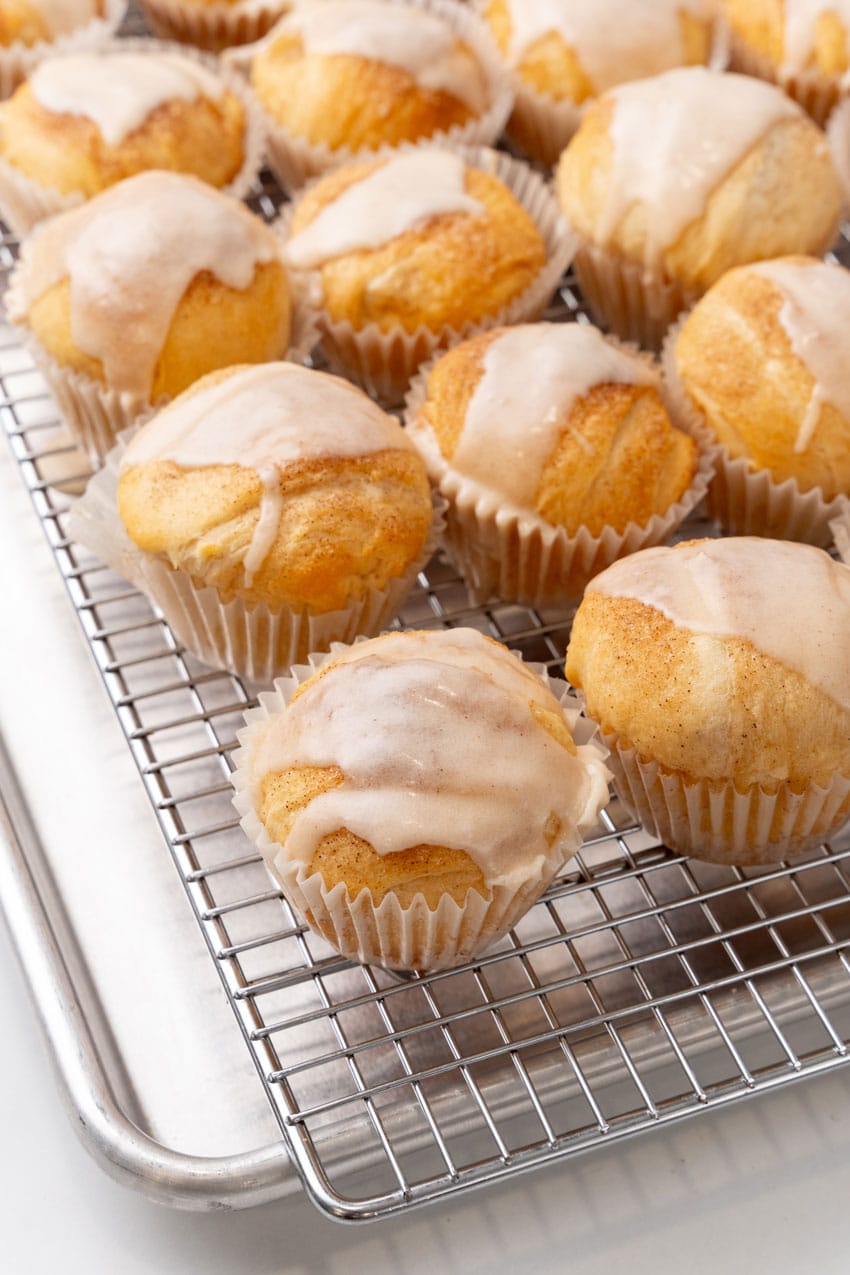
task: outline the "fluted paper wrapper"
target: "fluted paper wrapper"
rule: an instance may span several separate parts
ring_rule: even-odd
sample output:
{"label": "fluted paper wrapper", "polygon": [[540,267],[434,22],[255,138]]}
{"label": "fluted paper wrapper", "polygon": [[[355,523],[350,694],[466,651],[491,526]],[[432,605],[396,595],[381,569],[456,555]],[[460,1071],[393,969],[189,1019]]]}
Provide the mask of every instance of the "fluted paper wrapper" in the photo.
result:
{"label": "fluted paper wrapper", "polygon": [[197,0],[139,0],[140,7],[149,25],[158,36],[216,53],[230,46],[252,43],[262,38],[290,6],[287,0],[238,0],[234,3],[214,2],[210,4]]}
{"label": "fluted paper wrapper", "polygon": [[[850,508],[848,497],[841,495],[827,501],[819,487],[804,492],[792,477],[777,483],[767,469],[755,469],[746,457],[733,458],[725,447],[716,448],[716,468],[709,487],[706,503],[707,512],[728,531],[737,535],[753,535],[802,542],[825,548],[832,544],[831,521]],[[662,361],[665,391],[684,427],[691,432],[708,429],[704,416],[689,397],[679,375],[675,354],[676,341],[687,316],[683,316],[669,334],[664,346]]]}
{"label": "fluted paper wrapper", "polygon": [[[507,186],[538,227],[546,246],[547,262],[532,285],[499,312],[468,323],[459,329],[448,326],[437,329],[421,327],[410,333],[399,324],[384,332],[374,322],[356,330],[349,321],[335,321],[325,312],[321,313],[322,348],[332,369],[354,381],[385,406],[399,406],[418,368],[439,350],[446,349],[479,331],[499,326],[533,321],[541,317],[573,255],[576,240],[565,224],[549,184],[528,165],[505,154],[485,148],[454,147],[468,164],[494,175]],[[315,305],[321,308],[321,280],[317,272],[302,272],[308,282]],[[284,211],[279,223],[282,236],[287,239],[294,209],[292,205]]]}
{"label": "fluted paper wrapper", "polygon": [[846,75],[829,76],[814,70],[793,71],[785,67],[778,66],[770,59],[748,45],[733,33],[730,37],[731,69],[776,84],[808,113],[820,127],[824,127],[840,99],[847,94],[850,85]]}
{"label": "fluted paper wrapper", "polygon": [[[631,521],[621,533],[610,526],[596,536],[583,526],[574,536],[527,511],[506,507],[503,497],[460,475],[443,457],[429,428],[413,428],[427,397],[427,381],[433,362],[416,377],[406,403],[405,424],[424,458],[430,477],[448,502],[443,546],[465,580],[472,602],[478,606],[494,598],[542,609],[577,601],[590,579],[623,556],[666,541],[705,496],[714,471],[716,451],[708,442],[704,429],[687,428],[700,446],[699,462],[691,483],[680,499],[663,514],[656,514],[643,525]],[[671,410],[671,423],[685,430],[675,411]]]}
{"label": "fluted paper wrapper", "polygon": [[212,668],[224,668],[251,682],[267,685],[313,651],[327,650],[334,641],[352,642],[357,635],[375,635],[390,624],[401,608],[417,576],[435,551],[442,526],[442,501],[435,497],[432,527],[421,554],[402,575],[390,581],[384,590],[370,589],[362,599],[353,599],[344,610],[319,614],[285,608],[275,612],[264,604],[251,607],[238,597],[225,602],[215,587],[198,585],[187,572],[173,568],[164,558],[139,549],[127,534],[116,508],[120,461],[128,439],[120,439],[106,459],[103,469],[91,480],[83,497],[72,508],[69,536],[84,545],[119,574],[143,591],[159,608],[180,643],[192,654]]}
{"label": "fluted paper wrapper", "polygon": [[699,298],[699,293],[674,280],[658,276],[643,265],[621,258],[580,236],[574,262],[574,270],[590,313],[596,322],[623,340],[636,342],[644,348],[656,352],[660,350],[666,333],[682,312],[691,308]]}
{"label": "fluted paper wrapper", "polygon": [[535,90],[515,76],[514,83],[514,108],[507,126],[507,136],[532,160],[552,168],[580,126],[583,112],[580,106],[569,100],[559,101]]}
{"label": "fluted paper wrapper", "polygon": [[[557,857],[530,874],[519,889],[502,885],[493,887],[490,900],[470,889],[462,906],[447,894],[436,909],[429,908],[423,895],[417,895],[408,907],[403,907],[396,896],[390,893],[376,906],[369,890],[362,890],[352,901],[344,882],[327,891],[321,873],[311,873],[305,865],[285,861],[280,845],[272,841],[255,812],[252,796],[251,765],[256,739],[270,717],[283,712],[296,689],[334,655],[311,656],[307,665],[293,668],[291,678],[277,680],[273,691],[259,696],[259,707],[246,713],[246,727],[238,735],[240,747],[234,755],[234,801],[247,836],[255,844],[290,904],[347,959],[381,965],[393,970],[435,971],[455,967],[474,959],[506,935],[537,900],[569,859]],[[601,761],[605,757],[594,726],[579,715],[578,706],[564,683],[548,678],[544,670],[532,665],[562,704],[576,742],[593,748]]]}
{"label": "fluted paper wrapper", "polygon": [[850,818],[850,776],[836,775],[827,788],[812,784],[800,788],[785,782],[774,793],[755,785],[741,793],[731,782],[712,780],[694,781],[640,756],[634,749],[623,746],[615,734],[602,733],[610,754],[608,761],[617,795],[644,825],[674,851],[714,863],[743,866],[772,864],[816,848]]}
{"label": "fluted paper wrapper", "polygon": [[97,17],[80,27],[50,41],[41,41],[31,46],[18,42],[0,48],[0,99],[7,99],[23,81],[27,79],[39,62],[56,54],[84,52],[100,48],[114,34],[124,17],[127,7],[127,0],[105,0],[103,17]]}
{"label": "fluted paper wrapper", "polygon": [[[483,20],[456,0],[406,0],[408,7],[418,8],[443,18],[455,34],[471,48],[484,73],[487,87],[488,106],[482,114],[464,123],[420,139],[421,144],[440,146],[490,146],[497,141],[510,114],[513,102],[513,88],[507,72],[501,65],[495,44]],[[284,190],[294,193],[307,182],[343,164],[370,161],[390,152],[393,147],[353,150],[347,146],[335,149],[321,143],[312,143],[292,133],[280,124],[263,108],[267,138],[266,150],[268,163]],[[225,62],[248,72],[257,52],[276,37],[273,29],[256,47],[232,50],[225,58]]]}
{"label": "fluted paper wrapper", "polygon": [[[59,364],[15,315],[25,314],[26,308],[20,293],[20,272],[23,264],[20,259],[11,277],[6,298],[6,311],[19,325],[19,338],[45,379],[62,417],[74,439],[87,454],[94,468],[101,465],[121,434],[137,426],[155,411],[165,406],[170,399],[163,397],[153,404],[147,395],[123,390],[115,390],[84,374]],[[297,287],[291,283],[292,317],[291,344],[284,357],[286,361],[303,364],[317,344],[319,334],[317,316]]]}
{"label": "fluted paper wrapper", "polygon": [[[223,82],[223,86],[240,99],[245,112],[244,155],[243,164],[234,179],[222,188],[222,192],[238,199],[245,198],[262,165],[266,141],[263,115],[254,97],[240,76],[223,70],[218,59],[192,48],[149,39],[121,39],[104,43],[101,52],[171,53],[197,62]],[[0,156],[0,215],[18,238],[23,238],[37,223],[45,218],[71,209],[86,201],[87,197],[79,191],[65,193],[40,183]]]}

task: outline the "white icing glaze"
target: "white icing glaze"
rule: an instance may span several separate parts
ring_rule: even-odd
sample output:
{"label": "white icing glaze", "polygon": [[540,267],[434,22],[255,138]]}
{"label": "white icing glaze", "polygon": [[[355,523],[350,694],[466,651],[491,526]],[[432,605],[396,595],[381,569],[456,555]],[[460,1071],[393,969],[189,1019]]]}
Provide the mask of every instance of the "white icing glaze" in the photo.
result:
{"label": "white icing glaze", "polygon": [[465,193],[466,167],[462,158],[448,151],[420,149],[387,160],[366,177],[352,185],[330,204],[326,205],[304,229],[289,240],[285,250],[286,260],[297,269],[313,269],[334,258],[354,251],[377,248],[439,214],[459,212],[483,216],[484,206]]}
{"label": "white icing glaze", "polygon": [[300,4],[275,30],[275,35],[293,29],[299,32],[305,52],[328,55],[354,55],[401,68],[409,73],[423,89],[447,92],[466,104],[474,113],[482,113],[487,104],[482,78],[476,74],[469,54],[459,47],[457,38],[447,23],[438,16],[406,5],[400,6],[381,0],[314,0]]}
{"label": "white icing glaze", "polygon": [[[595,749],[580,747],[576,756],[557,743],[535,720],[529,704],[560,713],[557,701],[540,679],[505,648],[495,647],[472,629],[394,635],[352,646],[319,681],[270,722],[254,753],[252,770],[255,798],[263,777],[291,766],[339,766],[346,777],[340,786],[314,799],[297,817],[283,852],[286,861],[309,863],[322,837],[343,827],[369,842],[380,856],[421,845],[441,845],[467,852],[480,868],[488,885],[520,884],[534,867],[574,851],[607,797],[607,775]],[[553,813],[563,826],[554,849],[547,845],[545,830]]]}
{"label": "white icing glaze", "polygon": [[557,34],[575,53],[596,94],[627,80],[654,75],[684,62],[686,54],[679,15],[688,14],[709,23],[714,15],[715,7],[710,0],[509,0],[511,23],[510,61],[516,66],[536,41],[549,34]]}
{"label": "white icing glaze", "polygon": [[657,384],[658,378],[646,361],[608,342],[598,330],[588,325],[567,324],[512,327],[487,347],[483,362],[483,373],[470,400],[463,428],[451,462],[454,468],[489,489],[506,495],[517,507],[531,509],[534,505],[543,472],[565,429],[572,406],[596,385],[612,383]]}
{"label": "white icing glaze", "polygon": [[63,35],[89,22],[99,14],[98,0],[30,0],[32,7],[42,15],[49,30],[54,36]]}
{"label": "white icing glaze", "polygon": [[824,13],[835,14],[842,22],[846,33],[850,33],[850,0],[784,0],[784,47],[783,68],[791,72],[797,72],[806,69],[815,51],[815,38],[818,21]]}
{"label": "white icing glaze", "polygon": [[611,596],[636,599],[662,612],[675,625],[696,634],[747,640],[762,653],[798,673],[844,708],[850,709],[850,568],[831,559],[824,551],[810,546],[776,540],[743,537],[704,541],[679,547],[647,549],[615,563],[590,583],[588,590]]}
{"label": "white icing glaze", "polygon": [[767,278],[779,288],[785,298],[779,317],[794,352],[814,378],[815,386],[795,444],[795,452],[802,453],[808,448],[819,420],[823,403],[829,403],[850,422],[850,374],[847,361],[847,335],[850,330],[850,272],[840,266],[821,262],[800,263],[784,259],[756,264],[751,269]]}
{"label": "white icing glaze", "polygon": [[597,235],[603,247],[612,239],[626,214],[636,205],[645,205],[649,211],[645,247],[645,265],[655,268],[665,250],[675,244],[686,228],[703,214],[710,195],[774,124],[803,113],[780,89],[753,78],[710,71],[701,67],[675,69],[659,76],[620,87],[609,94],[614,108],[609,130],[612,147],[611,169]]}
{"label": "white icing glaze", "polygon": [[260,515],[244,564],[248,584],[265,559],[277,535],[282,507],[281,472],[293,462],[330,457],[358,457],[389,449],[410,449],[412,445],[399,425],[353,385],[339,378],[288,363],[272,363],[243,368],[217,383],[179,397],[136,433],[122,457],[121,470],[158,460],[167,460],[186,468],[235,464],[256,470],[264,486]]}
{"label": "white icing glaze", "polygon": [[107,145],[117,145],[142,124],[155,109],[172,100],[192,102],[203,96],[215,100],[223,93],[223,85],[211,72],[197,63],[173,54],[116,53],[85,54],[49,59],[38,66],[29,81],[34,98],[48,111],[83,116],[93,121]]}
{"label": "white icing glaze", "polygon": [[71,328],[74,342],[81,351],[101,361],[107,382],[115,388],[149,395],[155,368],[178,303],[196,275],[209,270],[226,286],[243,291],[251,283],[257,266],[279,256],[278,240],[267,227],[240,204],[193,177],[163,172],[145,172],[115,185],[82,206],[44,222],[26,246],[20,296],[27,308],[63,278],[70,278]]}

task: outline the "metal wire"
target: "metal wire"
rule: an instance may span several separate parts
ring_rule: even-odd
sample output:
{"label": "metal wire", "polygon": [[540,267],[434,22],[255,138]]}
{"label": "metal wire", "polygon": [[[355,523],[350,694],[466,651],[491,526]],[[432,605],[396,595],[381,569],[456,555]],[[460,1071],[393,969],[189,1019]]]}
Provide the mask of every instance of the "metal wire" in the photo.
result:
{"label": "metal wire", "polygon": [[[237,677],[203,667],[181,649],[162,617],[143,597],[67,539],[64,519],[86,468],[61,430],[44,385],[10,330],[0,336],[0,413],[10,444],[104,680],[182,881],[298,1170],[314,1201],[338,1218],[361,1219],[379,1216],[494,1180],[847,1062],[850,1036],[850,835],[792,864],[747,871],[688,861],[657,845],[614,801],[598,829],[542,900],[499,947],[468,968],[404,980],[344,961],[294,915],[239,829],[230,802],[230,760],[243,711],[255,701]],[[436,628],[470,624],[559,673],[569,632],[570,615],[505,605],[470,609],[461,580],[439,557],[427,568],[401,618],[401,625]],[[568,277],[550,318],[584,321],[581,298]],[[262,216],[273,217],[281,196],[266,176],[250,202]],[[8,272],[17,246],[8,235],[0,242],[0,271]]]}

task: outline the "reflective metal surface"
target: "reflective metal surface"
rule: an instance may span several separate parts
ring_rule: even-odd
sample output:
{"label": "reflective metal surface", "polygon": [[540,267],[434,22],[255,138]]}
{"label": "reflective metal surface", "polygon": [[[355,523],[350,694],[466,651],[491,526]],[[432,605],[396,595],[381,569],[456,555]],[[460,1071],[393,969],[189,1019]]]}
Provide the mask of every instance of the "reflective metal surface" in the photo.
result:
{"label": "reflective metal surface", "polygon": [[[151,849],[171,857],[222,983],[256,1070],[256,1096],[265,1093],[280,1139],[233,1155],[197,1159],[139,1132],[134,1095],[120,1085],[121,1049],[108,1049],[109,1022],[85,990],[85,971],[59,961],[54,921],[64,905],[60,889],[32,888],[40,851],[8,766],[0,778],[11,816],[1,879],[3,901],[76,1109],[102,1113],[96,1141],[105,1160],[159,1198],[193,1207],[247,1204],[271,1197],[291,1184],[286,1148],[314,1201],[336,1218],[369,1219],[494,1180],[843,1064],[850,1032],[850,836],[791,865],[748,872],[685,860],[660,847],[613,802],[582,852],[502,946],[469,968],[408,981],[342,960],[294,916],[239,829],[230,801],[230,757],[252,690],[230,674],[204,668],[179,648],[163,619],[143,597],[66,539],[65,524],[72,492],[84,477],[29,361],[8,329],[0,341],[2,416],[9,441],[159,824]],[[423,576],[400,621],[419,628],[471,624],[554,670],[560,670],[571,617],[510,606],[469,609],[461,580],[438,558]],[[568,278],[550,317],[582,320],[581,300]],[[268,178],[251,203],[268,218],[280,200]],[[71,909],[64,922],[69,952],[78,920]],[[232,1090],[236,1102],[248,1099],[244,1077]],[[16,248],[8,238],[1,247],[7,268]]]}

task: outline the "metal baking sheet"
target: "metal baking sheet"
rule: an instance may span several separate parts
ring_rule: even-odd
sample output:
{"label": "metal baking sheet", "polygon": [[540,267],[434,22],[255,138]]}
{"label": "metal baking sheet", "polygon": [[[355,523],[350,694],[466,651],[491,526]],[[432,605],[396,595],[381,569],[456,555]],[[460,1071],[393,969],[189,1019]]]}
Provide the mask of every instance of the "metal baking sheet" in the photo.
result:
{"label": "metal baking sheet", "polygon": [[[252,687],[193,661],[146,599],[66,539],[66,517],[86,468],[61,430],[45,388],[10,330],[0,334],[0,413],[17,466],[35,511],[21,540],[44,533],[54,565],[45,574],[45,546],[32,544],[10,585],[23,598],[13,677],[23,679],[0,713],[14,756],[0,756],[0,783],[7,810],[5,854],[0,855],[0,895],[62,1072],[72,1110],[110,1171],[160,1199],[190,1207],[244,1206],[284,1193],[298,1177],[321,1208],[339,1219],[371,1219],[498,1179],[846,1063],[850,1024],[850,836],[789,865],[746,871],[683,860],[656,843],[613,801],[596,832],[543,899],[498,948],[470,968],[407,980],[345,962],[294,916],[238,827],[230,801],[230,757]],[[470,624],[560,672],[571,615],[501,605],[471,609],[455,571],[438,556],[420,579],[400,623],[423,628]],[[67,797],[89,785],[78,818],[92,826],[79,862],[68,863],[59,812],[48,809],[55,782],[35,772],[67,766],[70,748],[79,774]],[[67,712],[51,707],[51,739],[27,729],[27,705],[55,690],[46,668],[58,670]],[[581,295],[567,277],[549,317],[584,322]],[[70,618],[62,580],[86,641],[48,631],[53,615]],[[272,217],[281,196],[266,175],[250,203]],[[0,247],[0,264],[7,270],[17,249],[8,235]],[[693,519],[682,534],[715,534],[717,529]],[[106,753],[103,770],[91,775],[91,757]]]}

